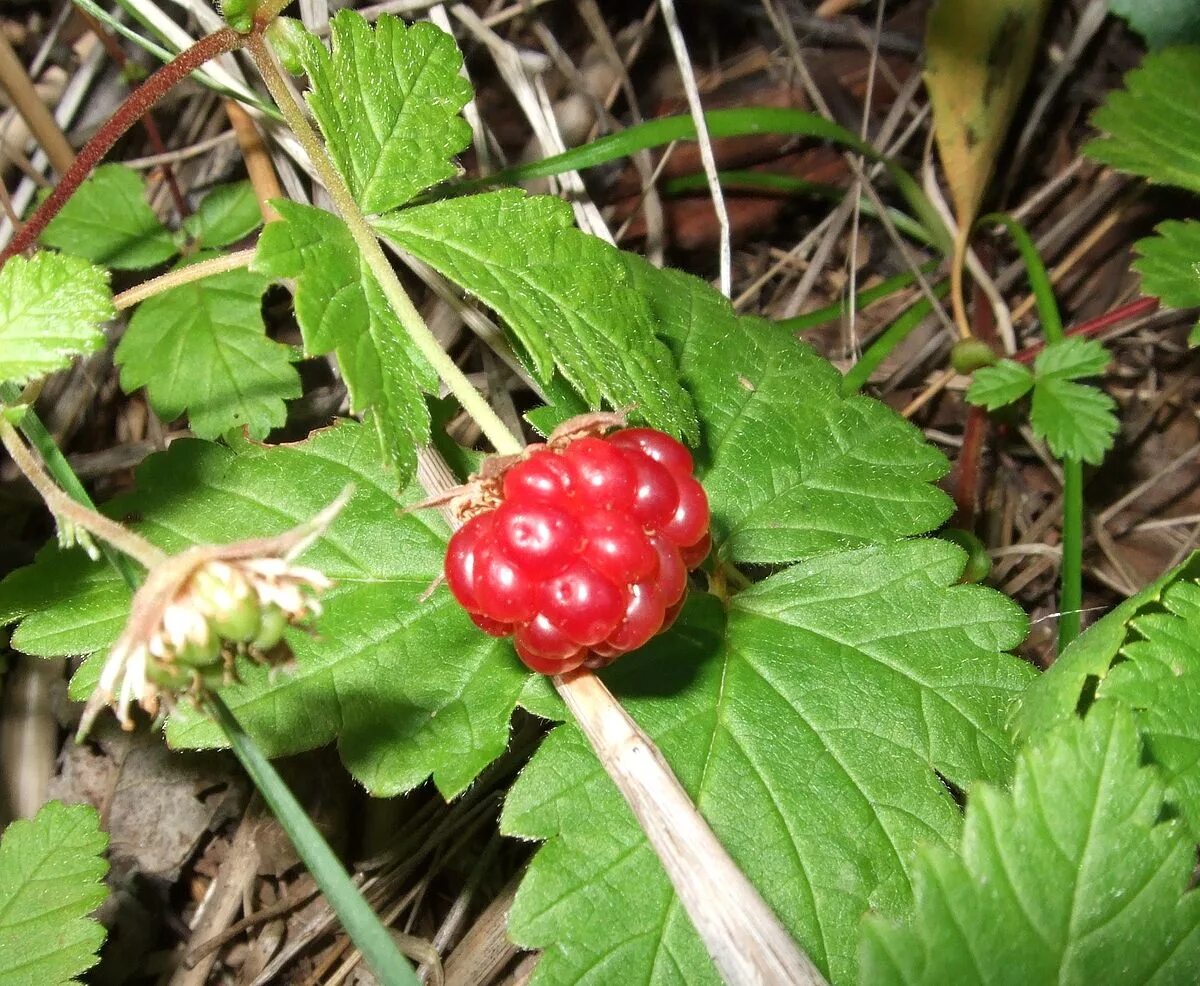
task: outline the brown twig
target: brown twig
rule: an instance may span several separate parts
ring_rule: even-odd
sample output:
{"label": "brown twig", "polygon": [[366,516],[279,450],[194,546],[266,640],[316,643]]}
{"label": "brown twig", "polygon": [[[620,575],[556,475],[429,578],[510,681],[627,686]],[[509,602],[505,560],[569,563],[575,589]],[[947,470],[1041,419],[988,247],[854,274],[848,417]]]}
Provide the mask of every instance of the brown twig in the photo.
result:
{"label": "brown twig", "polygon": [[253,120],[240,104],[233,100],[225,100],[224,107],[234,131],[246,165],[248,176],[255,193],[264,222],[269,223],[280,218],[278,212],[269,204],[270,200],[285,197],[274,167],[260,134]]}
{"label": "brown twig", "polygon": [[33,83],[20,60],[5,36],[0,31],[0,84],[8,93],[14,106],[45,153],[54,168],[61,177],[70,169],[75,159],[75,153],[55,119],[41,99]]}
{"label": "brown twig", "polygon": [[[1098,334],[1124,321],[1149,315],[1159,307],[1159,299],[1151,297],[1143,297],[1079,324],[1065,331],[1065,336],[1089,336]],[[1015,354],[1011,358],[1016,361],[1024,363],[1030,362],[1045,348],[1045,343],[1040,341]]]}

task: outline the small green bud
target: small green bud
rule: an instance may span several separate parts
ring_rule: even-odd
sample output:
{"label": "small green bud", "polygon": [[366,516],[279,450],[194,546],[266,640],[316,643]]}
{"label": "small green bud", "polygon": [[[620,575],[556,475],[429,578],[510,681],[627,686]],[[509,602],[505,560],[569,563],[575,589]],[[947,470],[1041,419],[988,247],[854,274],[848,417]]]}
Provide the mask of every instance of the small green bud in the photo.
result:
{"label": "small green bud", "polygon": [[248,34],[253,28],[254,15],[259,4],[259,0],[221,0],[221,12],[226,22],[236,31],[241,34]]}
{"label": "small green bud", "polygon": [[993,365],[997,362],[999,357],[987,343],[974,338],[961,339],[951,350],[950,361],[951,365],[957,373],[966,375],[972,373],[979,368]]}
{"label": "small green bud", "polygon": [[282,16],[274,19],[268,26],[266,32],[267,41],[279,59],[284,69],[293,75],[301,75],[305,71],[302,54],[309,41],[310,34],[299,20]]}
{"label": "small green bud", "polygon": [[262,612],[261,627],[258,634],[251,643],[251,647],[260,651],[268,651],[277,645],[281,640],[288,621],[286,614],[278,606],[264,606]]}
{"label": "small green bud", "polygon": [[178,663],[191,668],[205,668],[219,661],[221,648],[221,640],[211,628],[207,638],[202,644],[190,638],[176,653],[175,658]]}
{"label": "small green bud", "polygon": [[992,561],[983,542],[974,533],[958,528],[946,528],[938,533],[938,537],[956,544],[967,552],[968,559],[959,582],[966,583],[981,583],[986,579],[992,568]]}
{"label": "small green bud", "polygon": [[210,621],[213,628],[222,638],[236,642],[245,643],[254,640],[260,631],[262,616],[257,599],[252,596],[246,596],[234,607],[226,610],[218,616],[212,617]]}

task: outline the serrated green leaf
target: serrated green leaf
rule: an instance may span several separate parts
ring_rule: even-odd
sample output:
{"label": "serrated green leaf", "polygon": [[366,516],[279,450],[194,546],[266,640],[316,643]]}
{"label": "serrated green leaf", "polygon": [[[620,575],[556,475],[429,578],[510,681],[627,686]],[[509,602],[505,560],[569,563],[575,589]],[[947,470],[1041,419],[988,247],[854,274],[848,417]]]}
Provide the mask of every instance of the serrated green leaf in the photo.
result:
{"label": "serrated green leaf", "polygon": [[1069,380],[1101,375],[1111,361],[1111,356],[1099,341],[1077,337],[1068,337],[1048,344],[1036,357],[1034,363],[1035,374],[1039,379],[1058,378]]}
{"label": "serrated green leaf", "polygon": [[[814,961],[837,983],[853,982],[858,920],[869,905],[897,915],[910,903],[909,858],[917,843],[951,844],[957,838],[961,816],[939,775],[961,786],[978,777],[1003,778],[1012,755],[1002,722],[1006,706],[1033,673],[1026,664],[999,652],[1020,642],[1026,622],[1015,606],[990,589],[953,584],[962,570],[964,553],[943,541],[913,540],[825,556],[799,564],[732,598],[728,614],[712,596],[693,597],[673,631],[605,671],[605,680],[658,746],[725,846]],[[644,837],[574,724],[554,731],[512,788],[501,823],[509,834],[548,840],[533,861],[510,915],[510,933],[519,944],[545,948],[533,981],[537,984],[718,982],[715,973]]]}
{"label": "serrated green leaf", "polygon": [[[174,442],[167,452],[148,458],[138,471],[138,492],[108,505],[110,514],[139,516],[138,530],[165,550],[176,551],[192,543],[218,542],[281,532],[312,516],[352,482],[356,491],[334,524],[300,559],[335,580],[314,633],[288,633],[297,661],[293,671],[245,667],[242,683],[222,689],[222,696],[269,756],[297,752],[336,740],[348,768],[374,795],[394,795],[417,785],[430,775],[447,798],[461,792],[507,745],[508,719],[528,677],[508,642],[481,635],[443,586],[423,599],[441,572],[448,532],[436,511],[401,512],[425,495],[415,484],[397,497],[394,475],[380,466],[377,443],[370,429],[347,422],[299,444],[269,448],[241,442],[234,449],[192,440]],[[128,609],[128,592],[106,566],[47,547],[32,566],[14,572],[0,586],[0,623],[33,612],[14,633],[13,646],[34,654],[79,653],[113,643]],[[175,746],[206,747],[224,743],[218,728],[183,705],[168,723],[168,739]]]}
{"label": "serrated green leaf", "polygon": [[107,274],[80,258],[40,251],[29,259],[13,256],[0,271],[0,380],[19,384],[67,366],[73,357],[95,351],[104,345],[104,336],[99,326],[114,315]]}
{"label": "serrated green leaf", "polygon": [[677,271],[660,270],[633,254],[622,255],[637,288],[647,298],[678,363],[680,375],[695,403],[701,424],[701,441],[695,457],[713,509],[713,534],[720,556],[736,562],[779,563],[932,530],[952,511],[949,499],[932,485],[948,468],[945,460],[914,427],[878,401],[863,396],[842,396],[840,375],[809,346],[764,320],[736,315],[728,301],[701,280]]}
{"label": "serrated green leaf", "polygon": [[1169,46],[1200,42],[1200,7],[1192,0],[1110,0],[1110,11],[1126,19],[1132,29],[1142,35],[1151,49]]}
{"label": "serrated green leaf", "polygon": [[[1159,298],[1164,305],[1176,308],[1200,307],[1200,222],[1190,221],[1165,221],[1155,228],[1156,235],[1135,242],[1134,250],[1141,256],[1132,266],[1142,275],[1142,293]],[[1193,347],[1200,345],[1200,322],[1190,332],[1188,344]]]}
{"label": "serrated green leaf", "polygon": [[274,278],[296,278],[295,311],[308,355],[336,352],[355,412],[370,412],[385,452],[405,484],[415,468],[417,448],[429,443],[429,412],[421,392],[437,394],[438,376],[416,349],[384,298],[377,282],[366,267],[347,227],[340,219],[325,211],[280,199],[273,204],[284,219],[267,225],[260,237],[252,269]]}
{"label": "serrated green leaf", "polygon": [[343,10],[331,20],[332,55],[313,35],[298,49],[312,88],[307,98],[333,158],[361,208],[368,213],[382,212],[402,205],[424,189],[459,173],[450,159],[470,143],[470,129],[459,113],[472,97],[471,85],[459,75],[463,61],[453,38],[429,22],[407,26],[392,14],[379,17],[373,29],[360,14]]}
{"label": "serrated green leaf", "polygon": [[205,196],[195,213],[185,219],[183,225],[186,232],[204,248],[213,249],[223,247],[242,239],[263,223],[259,204],[252,185],[248,180],[217,186]]}
{"label": "serrated green leaf", "polygon": [[875,917],[865,923],[862,983],[871,985],[1014,984],[1193,984],[1200,959],[1200,894],[1187,891],[1194,863],[1192,841],[1178,822],[1160,822],[1164,789],[1156,770],[1140,765],[1138,738],[1128,712],[1102,702],[1081,721],[1068,721],[1020,755],[1011,794],[985,785],[970,793],[960,857],[942,848],[922,850],[917,867],[917,913],[913,926],[897,928]]}
{"label": "serrated green leaf", "polygon": [[106,164],[98,167],[71,197],[43,232],[40,239],[43,244],[112,269],[141,269],[156,266],[176,255],[177,248],[171,233],[161,224],[147,203],[145,179],[141,174],[120,164]]}
{"label": "serrated green leaf", "polygon": [[1144,177],[1152,182],[1177,186],[1200,193],[1200,132],[1190,121],[1190,108],[1200,104],[1200,46],[1180,46],[1147,55],[1141,67],[1125,76],[1125,89],[1111,92],[1092,118],[1093,126],[1109,135],[1085,145],[1084,153],[1093,159]]}
{"label": "serrated green leaf", "polygon": [[0,844],[0,981],[6,986],[64,986],[96,964],[98,950],[106,935],[103,926],[89,916],[108,895],[103,879],[108,867],[103,855],[108,839],[99,826],[99,817],[94,809],[85,805],[68,806],[52,801],[43,806],[32,819],[14,821],[5,829]]}
{"label": "serrated green leaf", "polygon": [[187,412],[192,431],[201,438],[216,438],[232,428],[245,427],[252,438],[263,439],[272,428],[282,425],[286,418],[285,400],[301,395],[299,376],[289,360],[289,348],[267,338],[261,311],[261,299],[270,282],[264,275],[247,270],[232,270],[176,287],[150,298],[137,308],[113,357],[121,368],[120,383],[127,394],[145,385],[152,408],[163,421],[170,421]]}
{"label": "serrated green leaf", "polygon": [[681,388],[668,351],[655,336],[656,324],[644,299],[630,286],[620,250],[575,228],[571,207],[552,196],[529,196],[519,190],[511,189],[414,207],[379,218],[374,225],[381,232],[495,309],[528,352],[538,378],[548,380],[555,366],[594,408],[606,399],[613,408],[636,406],[638,415],[653,426],[676,435],[695,436],[695,418],[685,391]]}
{"label": "serrated green leaf", "polygon": [[1012,360],[1003,360],[993,366],[983,367],[975,371],[965,396],[968,402],[991,411],[1015,402],[1025,396],[1033,388],[1034,380],[1032,372],[1025,366]]}
{"label": "serrated green leaf", "polygon": [[1097,465],[1103,460],[1105,452],[1112,447],[1113,437],[1119,430],[1119,423],[1114,412],[1116,405],[1112,398],[1093,386],[1076,383],[1056,377],[1039,378],[1035,384],[1031,412],[1031,424],[1036,435],[1045,439],[1056,458],[1074,458]]}

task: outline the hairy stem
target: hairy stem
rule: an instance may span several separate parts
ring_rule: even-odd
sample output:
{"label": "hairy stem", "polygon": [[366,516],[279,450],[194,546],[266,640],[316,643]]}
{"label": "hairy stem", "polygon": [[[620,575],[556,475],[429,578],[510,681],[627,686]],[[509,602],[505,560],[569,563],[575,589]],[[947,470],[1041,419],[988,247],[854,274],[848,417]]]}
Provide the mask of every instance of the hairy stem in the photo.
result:
{"label": "hairy stem", "polygon": [[81,150],[73,163],[48,197],[0,253],[0,267],[10,258],[32,247],[44,229],[117,141],[122,136],[180,81],[214,57],[242,46],[246,40],[230,28],[225,28],[201,39],[154,73],[130,95]]}
{"label": "hairy stem", "polygon": [[62,518],[96,536],[133,558],[148,570],[167,559],[165,553],[128,528],[77,502],[61,490],[47,474],[24,443],[7,417],[0,415],[0,440],[17,466],[42,498],[49,510],[58,518]]}
{"label": "hairy stem", "polygon": [[215,257],[176,269],[142,283],[115,296],[113,302],[115,309],[119,311],[127,309],[149,298],[180,286],[221,273],[248,267],[254,258],[255,247]]}
{"label": "hairy stem", "polygon": [[347,226],[363,258],[400,322],[419,350],[500,454],[518,454],[523,447],[439,344],[408,296],[346,184],[283,78],[263,37],[255,33],[248,39],[248,46],[267,87],[289,126],[303,147]]}

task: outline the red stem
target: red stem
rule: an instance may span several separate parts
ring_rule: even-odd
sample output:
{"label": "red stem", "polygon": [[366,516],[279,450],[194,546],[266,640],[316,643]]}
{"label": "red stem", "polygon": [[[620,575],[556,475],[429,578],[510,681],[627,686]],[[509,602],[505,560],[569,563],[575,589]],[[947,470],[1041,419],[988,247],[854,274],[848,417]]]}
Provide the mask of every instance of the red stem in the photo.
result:
{"label": "red stem", "polygon": [[[1087,336],[1097,334],[1121,322],[1150,314],[1159,307],[1159,299],[1151,297],[1143,297],[1072,327],[1065,332],[1065,336]],[[1030,362],[1045,346],[1045,342],[1039,342],[1015,354],[1010,358],[1021,363]]]}
{"label": "red stem", "polygon": [[241,47],[246,39],[231,28],[226,27],[201,39],[156,71],[139,87],[130,94],[114,114],[80,151],[75,161],[48,197],[0,253],[0,267],[9,259],[32,246],[45,228],[70,197],[122,136],[178,83],[214,57]]}

